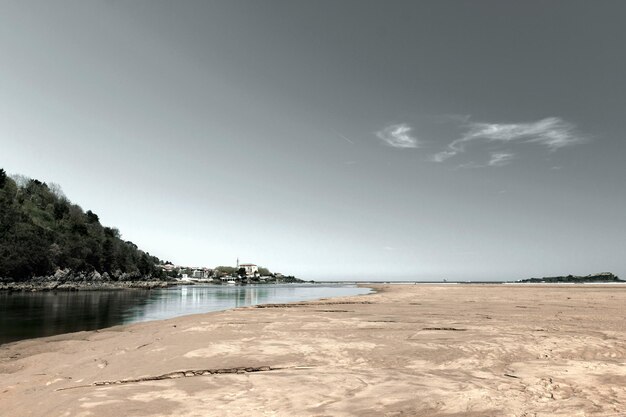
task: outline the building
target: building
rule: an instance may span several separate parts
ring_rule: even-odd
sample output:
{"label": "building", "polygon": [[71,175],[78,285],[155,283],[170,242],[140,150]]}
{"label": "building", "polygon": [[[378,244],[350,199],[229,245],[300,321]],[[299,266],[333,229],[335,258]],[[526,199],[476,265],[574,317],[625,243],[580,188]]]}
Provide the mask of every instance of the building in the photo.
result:
{"label": "building", "polygon": [[197,268],[193,270],[192,274],[191,274],[193,278],[199,279],[203,279],[210,278],[213,271],[207,268]]}
{"label": "building", "polygon": [[259,269],[257,265],[253,264],[240,264],[239,267],[245,269],[245,273],[247,277],[257,276],[259,273]]}

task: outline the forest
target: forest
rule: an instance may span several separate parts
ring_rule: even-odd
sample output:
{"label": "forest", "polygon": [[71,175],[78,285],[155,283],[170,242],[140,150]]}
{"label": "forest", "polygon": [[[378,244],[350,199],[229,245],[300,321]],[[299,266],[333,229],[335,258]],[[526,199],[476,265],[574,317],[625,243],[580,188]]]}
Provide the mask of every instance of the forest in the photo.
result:
{"label": "forest", "polygon": [[163,278],[164,274],[158,265],[162,263],[159,259],[141,250],[132,242],[123,240],[118,229],[101,225],[98,215],[90,210],[85,211],[79,206],[69,201],[58,186],[20,176],[10,177],[4,170],[0,168],[0,279],[7,281],[26,281],[35,277],[50,276],[61,270],[76,273],[90,273],[97,272],[106,276],[111,280],[137,280],[147,278]]}

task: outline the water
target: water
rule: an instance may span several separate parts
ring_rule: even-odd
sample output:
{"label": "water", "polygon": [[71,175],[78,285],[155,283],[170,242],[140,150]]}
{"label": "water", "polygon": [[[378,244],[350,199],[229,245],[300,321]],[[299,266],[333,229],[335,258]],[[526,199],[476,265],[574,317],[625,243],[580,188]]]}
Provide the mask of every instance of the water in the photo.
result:
{"label": "water", "polygon": [[99,329],[124,324],[153,320],[166,319],[183,315],[201,313],[259,304],[292,302],[339,296],[359,295],[369,293],[370,289],[341,285],[289,285],[216,286],[212,285],[180,286],[163,289],[138,290],[12,293],[0,292],[0,344],[19,340],[53,335],[78,331]]}

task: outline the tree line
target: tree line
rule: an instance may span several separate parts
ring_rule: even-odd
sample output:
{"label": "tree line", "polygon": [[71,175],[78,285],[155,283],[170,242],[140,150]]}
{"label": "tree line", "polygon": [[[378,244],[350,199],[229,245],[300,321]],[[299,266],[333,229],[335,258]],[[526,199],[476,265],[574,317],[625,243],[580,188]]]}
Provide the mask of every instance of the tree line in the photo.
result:
{"label": "tree line", "polygon": [[106,227],[101,224],[97,215],[90,210],[86,212],[79,206],[70,202],[56,185],[22,177],[9,177],[4,170],[0,168],[0,277],[6,280],[25,281],[33,277],[53,275],[59,269],[64,270],[68,269],[75,273],[90,272],[107,273],[113,281],[122,278],[128,280],[150,277],[160,278],[165,275],[158,266],[162,262],[157,258],[143,251],[130,241],[124,241],[116,228]]}

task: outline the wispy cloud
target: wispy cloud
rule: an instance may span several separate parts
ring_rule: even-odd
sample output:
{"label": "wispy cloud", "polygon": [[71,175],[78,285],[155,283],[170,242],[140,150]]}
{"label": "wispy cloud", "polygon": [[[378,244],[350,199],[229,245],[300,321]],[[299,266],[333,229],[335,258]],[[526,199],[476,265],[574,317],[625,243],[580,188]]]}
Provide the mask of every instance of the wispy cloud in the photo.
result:
{"label": "wispy cloud", "polygon": [[434,162],[443,162],[448,159],[456,155],[459,151],[453,150],[445,150],[431,156],[431,160]]}
{"label": "wispy cloud", "polygon": [[376,133],[376,136],[390,146],[397,148],[416,148],[419,146],[419,142],[415,137],[411,135],[412,127],[404,123],[402,124],[397,124],[391,125]]}
{"label": "wispy cloud", "polygon": [[532,143],[538,143],[547,147],[551,150],[556,150],[560,148],[584,142],[584,138],[576,134],[574,125],[559,118],[551,117],[530,123],[510,124],[484,123],[473,123],[466,137],[467,139],[482,138],[494,141],[502,141],[507,142],[517,140],[521,140]]}
{"label": "wispy cloud", "polygon": [[351,144],[354,145],[355,143],[354,141],[344,135],[333,129],[331,129],[333,133],[342,139]]}
{"label": "wispy cloud", "polygon": [[[514,143],[535,143],[546,147],[551,151],[555,151],[561,148],[585,142],[586,138],[578,134],[574,125],[556,117],[550,117],[535,122],[525,123],[485,123],[471,122],[466,124],[466,132],[462,137],[451,142],[445,150],[432,156],[431,160],[435,162],[442,162],[460,153],[464,152],[469,144],[481,140],[491,142]],[[506,164],[511,160],[503,154],[494,158],[493,154],[489,166],[503,166],[498,164]]]}
{"label": "wispy cloud", "polygon": [[514,154],[506,152],[492,152],[491,157],[487,165],[493,167],[497,167],[504,166],[510,163],[514,158]]}
{"label": "wispy cloud", "polygon": [[489,160],[485,163],[481,164],[482,163],[470,162],[461,164],[457,166],[457,169],[470,169],[492,167],[501,167],[507,165],[515,158],[515,154],[508,152],[491,152]]}

